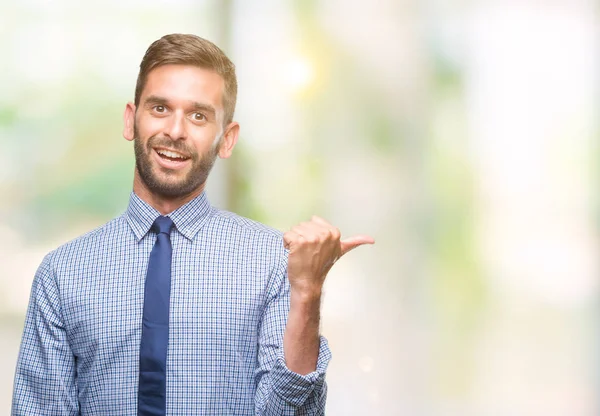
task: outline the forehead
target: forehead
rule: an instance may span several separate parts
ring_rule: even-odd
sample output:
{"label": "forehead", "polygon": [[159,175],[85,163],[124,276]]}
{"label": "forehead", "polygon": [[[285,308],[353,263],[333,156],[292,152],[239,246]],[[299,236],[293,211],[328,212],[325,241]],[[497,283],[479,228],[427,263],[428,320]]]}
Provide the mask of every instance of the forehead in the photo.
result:
{"label": "forehead", "polygon": [[141,93],[140,102],[143,103],[146,97],[153,95],[157,95],[166,99],[174,104],[186,102],[197,102],[210,104],[218,110],[222,110],[223,104],[224,80],[219,74],[212,70],[194,66],[186,65],[164,65],[154,69],[148,74],[145,85]]}

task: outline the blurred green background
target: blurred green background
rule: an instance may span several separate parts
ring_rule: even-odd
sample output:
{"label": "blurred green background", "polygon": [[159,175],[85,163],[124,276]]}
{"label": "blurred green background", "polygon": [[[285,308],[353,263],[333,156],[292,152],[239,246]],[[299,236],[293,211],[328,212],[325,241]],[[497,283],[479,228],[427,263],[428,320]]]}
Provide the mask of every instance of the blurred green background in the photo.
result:
{"label": "blurred green background", "polygon": [[335,354],[329,370],[328,415],[598,415],[598,308],[598,140],[599,18],[597,2],[580,0],[533,1],[301,0],[291,1],[115,0],[77,2],[73,0],[25,0],[0,4],[0,414],[9,414],[13,374],[32,277],[43,256],[59,245],[115,217],[125,210],[132,184],[133,148],[121,137],[123,106],[132,99],[139,62],[150,43],[166,33],[195,33],[219,44],[237,65],[239,90],[236,118],[241,124],[241,137],[232,159],[218,162],[209,180],[208,195],[213,204],[284,230],[316,213],[338,226],[344,234],[367,233],[375,237],[376,246],[357,249],[336,264],[327,281],[322,328]]}

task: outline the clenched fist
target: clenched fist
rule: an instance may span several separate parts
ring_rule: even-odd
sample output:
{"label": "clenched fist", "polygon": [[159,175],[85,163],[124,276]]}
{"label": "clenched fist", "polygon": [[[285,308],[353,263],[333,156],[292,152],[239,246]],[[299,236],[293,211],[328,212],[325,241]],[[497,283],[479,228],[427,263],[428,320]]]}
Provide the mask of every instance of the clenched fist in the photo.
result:
{"label": "clenched fist", "polygon": [[339,230],[320,217],[312,216],[311,221],[300,223],[284,234],[284,246],[289,250],[288,269],[288,278],[293,291],[312,296],[320,296],[322,287],[326,276],[329,270],[338,259],[349,251],[363,244],[374,244],[374,239],[365,235],[356,236],[342,240]]}

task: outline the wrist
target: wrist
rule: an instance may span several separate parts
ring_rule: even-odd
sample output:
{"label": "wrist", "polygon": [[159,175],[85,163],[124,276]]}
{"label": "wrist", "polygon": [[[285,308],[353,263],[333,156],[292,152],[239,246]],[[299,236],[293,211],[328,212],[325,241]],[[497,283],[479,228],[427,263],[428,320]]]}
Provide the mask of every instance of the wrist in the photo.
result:
{"label": "wrist", "polygon": [[295,303],[296,302],[305,303],[303,304],[319,303],[322,295],[322,287],[306,287],[298,288],[292,286],[290,291],[291,301]]}

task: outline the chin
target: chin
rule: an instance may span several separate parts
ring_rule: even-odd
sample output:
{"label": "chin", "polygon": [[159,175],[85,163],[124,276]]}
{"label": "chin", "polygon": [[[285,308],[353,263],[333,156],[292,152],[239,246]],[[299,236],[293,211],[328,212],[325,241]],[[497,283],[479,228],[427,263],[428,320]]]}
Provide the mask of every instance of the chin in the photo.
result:
{"label": "chin", "polygon": [[201,183],[190,184],[189,182],[185,181],[159,181],[155,183],[155,189],[151,189],[153,192],[166,198],[180,198],[188,196],[198,191],[202,187]]}

